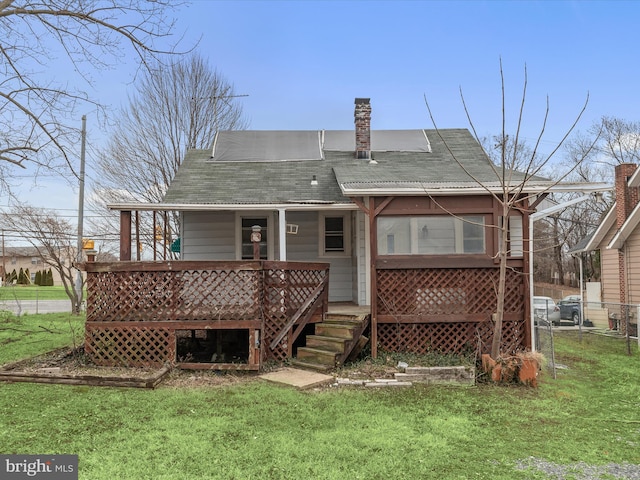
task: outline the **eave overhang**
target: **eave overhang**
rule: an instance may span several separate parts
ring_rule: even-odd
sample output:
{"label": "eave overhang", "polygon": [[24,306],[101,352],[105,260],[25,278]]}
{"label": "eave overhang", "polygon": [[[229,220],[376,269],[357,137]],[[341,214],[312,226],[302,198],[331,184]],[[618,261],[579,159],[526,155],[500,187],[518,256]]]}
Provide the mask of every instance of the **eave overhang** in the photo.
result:
{"label": "eave overhang", "polygon": [[[606,248],[609,249],[618,249],[622,248],[624,244],[640,222],[640,204],[638,204],[632,211],[620,229],[616,233]],[[610,211],[614,212],[613,217],[615,221],[615,207]]]}
{"label": "eave overhang", "polygon": [[119,211],[228,211],[272,211],[276,210],[297,211],[340,210],[356,210],[359,208],[353,203],[343,203],[312,201],[302,203],[266,204],[177,204],[155,203],[117,203],[106,205],[110,210]]}
{"label": "eave overhang", "polygon": [[362,196],[421,195],[447,196],[458,195],[469,195],[474,196],[491,194],[502,195],[506,191],[510,194],[518,192],[529,195],[536,195],[544,193],[566,193],[573,192],[585,194],[607,191],[614,189],[610,184],[602,183],[566,183],[560,184],[548,182],[542,183],[528,184],[523,187],[519,184],[504,186],[498,182],[481,184],[475,183],[459,183],[454,186],[449,183],[445,184],[412,182],[413,183],[383,185],[379,183],[371,184],[340,183],[340,187],[343,194],[350,197]]}

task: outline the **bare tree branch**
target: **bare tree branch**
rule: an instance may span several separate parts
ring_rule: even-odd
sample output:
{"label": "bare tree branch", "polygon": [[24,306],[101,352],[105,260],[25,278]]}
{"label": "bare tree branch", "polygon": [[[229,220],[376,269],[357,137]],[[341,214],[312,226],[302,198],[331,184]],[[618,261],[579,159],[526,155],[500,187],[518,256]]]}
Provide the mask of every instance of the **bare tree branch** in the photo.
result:
{"label": "bare tree branch", "polygon": [[[79,2],[75,0],[27,0],[17,1],[3,0],[0,5],[0,165],[3,178],[0,188],[11,190],[8,180],[13,174],[11,167],[25,168],[30,165],[76,175],[74,153],[79,135],[78,119],[80,108],[84,114],[89,109],[102,113],[105,107],[84,89],[94,86],[91,73],[112,67],[124,61],[130,50],[143,67],[162,53],[171,53],[175,47],[169,43],[176,21],[169,18],[168,13],[181,6],[183,2],[133,0],[125,3],[115,0],[90,0]],[[55,62],[58,66],[67,63],[76,76],[68,83],[56,80],[49,71],[49,66]]]}
{"label": "bare tree branch", "polygon": [[[135,201],[149,203],[161,202],[168,186],[175,176],[187,150],[212,148],[216,130],[245,129],[247,124],[233,86],[217,71],[212,69],[203,58],[196,54],[192,54],[165,66],[161,61],[142,76],[134,94],[129,99],[129,105],[121,110],[116,127],[105,148],[100,153],[98,159],[99,178],[95,181],[95,192],[90,203],[97,209],[105,209],[106,204]],[[140,242],[153,249],[155,242],[151,215],[146,215],[141,218],[141,230],[146,231]],[[179,235],[178,217],[172,215],[169,242]],[[111,227],[103,226],[103,230],[118,231],[117,220],[111,213],[109,220]]]}
{"label": "bare tree branch", "polygon": [[[584,105],[558,145],[548,155],[541,157],[538,152],[546,129],[550,109],[548,96],[542,124],[533,149],[529,149],[520,139],[520,134],[523,124],[526,100],[527,84],[527,73],[525,64],[523,88],[516,124],[516,131],[512,143],[507,132],[506,88],[502,60],[500,62],[502,126],[497,147],[499,151],[497,168],[492,161],[488,161],[499,182],[501,193],[496,193],[495,187],[473,175],[450,147],[438,128],[425,94],[425,104],[438,136],[455,162],[469,177],[486,191],[501,207],[501,222],[497,225],[490,225],[499,231],[497,254],[499,262],[499,281],[496,287],[497,299],[491,354],[493,358],[499,357],[502,338],[502,326],[504,315],[504,299],[505,295],[509,237],[509,215],[514,208],[518,208],[528,200],[527,187],[535,180],[543,180],[538,175],[565,142],[578,123],[584,112],[589,99],[588,94]],[[460,91],[464,110],[476,140],[481,144],[483,143],[477,133],[461,89]],[[562,175],[554,181],[548,181],[544,191],[548,192],[562,181]],[[582,159],[588,154],[588,149]]]}

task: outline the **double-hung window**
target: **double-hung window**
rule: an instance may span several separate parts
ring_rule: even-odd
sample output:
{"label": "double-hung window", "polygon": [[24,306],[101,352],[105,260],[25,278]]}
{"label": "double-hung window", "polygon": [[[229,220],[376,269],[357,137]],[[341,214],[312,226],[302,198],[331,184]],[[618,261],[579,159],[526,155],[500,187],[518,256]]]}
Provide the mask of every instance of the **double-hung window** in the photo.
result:
{"label": "double-hung window", "polygon": [[320,256],[346,256],[350,254],[350,224],[348,214],[332,215],[334,214],[320,214],[320,225],[321,229],[320,236]]}

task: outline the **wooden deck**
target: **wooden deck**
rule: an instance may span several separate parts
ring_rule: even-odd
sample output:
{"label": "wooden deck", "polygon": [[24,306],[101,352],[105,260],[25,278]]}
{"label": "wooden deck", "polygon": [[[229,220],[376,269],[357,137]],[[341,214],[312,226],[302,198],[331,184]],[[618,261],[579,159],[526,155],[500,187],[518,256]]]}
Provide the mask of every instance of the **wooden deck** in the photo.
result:
{"label": "wooden deck", "polygon": [[328,306],[328,264],[317,263],[253,261],[229,262],[206,261],[165,261],[149,262],[85,263],[82,268],[87,272],[87,318],[85,334],[85,350],[98,365],[111,366],[115,365],[146,366],[176,363],[185,368],[238,369],[259,369],[263,360],[272,359],[281,361],[291,356],[294,342],[306,324],[321,321]]}

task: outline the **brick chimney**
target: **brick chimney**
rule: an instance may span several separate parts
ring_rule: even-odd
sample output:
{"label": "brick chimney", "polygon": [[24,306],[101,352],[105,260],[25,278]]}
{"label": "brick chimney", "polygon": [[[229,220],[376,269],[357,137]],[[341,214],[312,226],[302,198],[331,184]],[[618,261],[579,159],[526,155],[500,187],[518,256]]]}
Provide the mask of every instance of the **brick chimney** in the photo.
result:
{"label": "brick chimney", "polygon": [[639,196],[637,187],[628,188],[628,180],[637,168],[637,164],[626,163],[615,166],[615,188],[616,210],[616,222],[617,228],[620,228],[624,223],[633,209],[638,203]]}
{"label": "brick chimney", "polygon": [[355,111],[354,115],[355,131],[356,149],[355,154],[356,158],[365,159],[370,158],[371,142],[371,131],[370,127],[371,119],[371,107],[369,98],[355,98]]}

